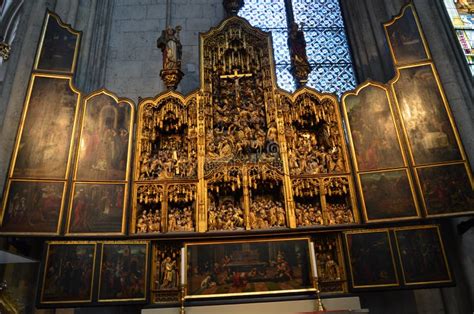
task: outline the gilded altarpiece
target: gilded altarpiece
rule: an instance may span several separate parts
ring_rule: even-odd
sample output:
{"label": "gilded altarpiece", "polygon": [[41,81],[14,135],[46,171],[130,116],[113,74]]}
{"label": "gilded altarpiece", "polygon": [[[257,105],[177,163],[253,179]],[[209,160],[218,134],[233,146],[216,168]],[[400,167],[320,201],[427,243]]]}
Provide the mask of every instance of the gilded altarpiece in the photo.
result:
{"label": "gilded altarpiece", "polygon": [[302,88],[292,96],[283,93],[279,95],[279,115],[283,117],[285,146],[287,147],[288,168],[292,184],[292,194],[294,201],[296,227],[307,227],[348,224],[353,224],[359,221],[349,164],[347,150],[344,139],[338,103],[335,97],[328,95],[321,95],[308,88]]}
{"label": "gilded altarpiece", "polygon": [[152,99],[145,99],[140,103],[138,113],[138,133],[137,137],[134,180],[133,207],[131,222],[131,233],[144,234],[154,234],[166,232],[183,232],[196,231],[197,169],[197,96],[194,94],[185,98],[174,92],[169,92]]}
{"label": "gilded altarpiece", "polygon": [[185,98],[176,92],[167,92],[154,99],[144,99],[139,106],[136,152],[134,196],[131,230],[136,233],[185,232],[227,232],[243,230],[275,230],[285,228],[326,226],[359,223],[337,99],[329,95],[321,95],[306,87],[291,95],[276,89],[270,35],[253,28],[243,19],[233,16],[201,36],[201,89]]}

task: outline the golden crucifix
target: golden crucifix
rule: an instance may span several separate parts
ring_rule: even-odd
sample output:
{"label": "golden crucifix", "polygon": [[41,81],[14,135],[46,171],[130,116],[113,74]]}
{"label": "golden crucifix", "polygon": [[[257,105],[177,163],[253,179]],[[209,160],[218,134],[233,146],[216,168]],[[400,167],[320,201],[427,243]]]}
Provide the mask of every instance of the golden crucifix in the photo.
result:
{"label": "golden crucifix", "polygon": [[240,97],[239,88],[240,90],[239,82],[240,78],[246,77],[250,77],[253,75],[250,73],[239,74],[237,69],[234,69],[234,70],[233,74],[221,75],[220,78],[225,79],[233,79],[234,81],[235,96],[236,98],[237,103],[240,103]]}

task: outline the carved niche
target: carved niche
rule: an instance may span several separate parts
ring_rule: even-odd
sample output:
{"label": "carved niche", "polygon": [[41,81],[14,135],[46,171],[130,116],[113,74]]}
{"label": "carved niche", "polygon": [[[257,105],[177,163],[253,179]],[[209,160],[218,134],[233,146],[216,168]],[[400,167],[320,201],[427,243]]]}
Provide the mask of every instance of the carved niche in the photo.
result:
{"label": "carved niche", "polygon": [[145,99],[140,103],[138,118],[135,171],[135,190],[132,220],[132,233],[149,233],[172,232],[194,231],[196,223],[196,187],[198,166],[197,157],[197,95],[190,95],[186,99],[176,92],[167,92],[154,99]]}
{"label": "carved niche", "polygon": [[284,123],[284,138],[287,150],[288,172],[291,177],[296,227],[309,227],[358,223],[358,215],[348,161],[348,155],[344,140],[340,113],[337,99],[331,95],[321,95],[308,88],[302,88],[292,95],[284,93],[280,94],[279,111]]}
{"label": "carved niche", "polygon": [[179,301],[179,276],[181,271],[180,266],[181,253],[180,252],[180,244],[172,242],[155,242],[153,246],[152,264],[151,299],[153,303],[173,303]]}
{"label": "carved niche", "polygon": [[204,173],[207,188],[206,213],[208,231],[225,231],[247,229],[267,229],[288,226],[284,181],[283,164],[278,136],[277,118],[274,98],[275,80],[269,35],[251,27],[245,20],[233,16],[201,37],[202,57],[202,79],[204,134]]}
{"label": "carved niche", "polygon": [[342,242],[339,234],[328,233],[323,235],[323,234],[313,237],[315,252],[316,255],[319,284],[322,293],[340,293],[347,292],[347,281],[344,264],[344,260],[342,250]]}
{"label": "carved niche", "polygon": [[292,102],[288,97],[284,97],[284,104],[286,108],[284,116],[286,131],[286,138],[288,149],[288,159],[290,172],[291,176],[342,173],[348,172],[346,161],[346,154],[343,141],[342,130],[340,126],[340,115],[337,109],[338,104],[335,98],[329,96],[321,97],[308,89],[296,94]]}
{"label": "carved niche", "polygon": [[205,104],[206,124],[206,170],[211,169],[217,165],[231,161],[245,163],[270,162],[279,161],[278,150],[272,151],[267,148],[277,141],[274,101],[273,100],[273,65],[269,55],[270,46],[267,34],[251,28],[244,20],[237,18],[230,18],[226,23],[202,36],[203,56],[202,74],[204,78],[204,94],[209,98]]}

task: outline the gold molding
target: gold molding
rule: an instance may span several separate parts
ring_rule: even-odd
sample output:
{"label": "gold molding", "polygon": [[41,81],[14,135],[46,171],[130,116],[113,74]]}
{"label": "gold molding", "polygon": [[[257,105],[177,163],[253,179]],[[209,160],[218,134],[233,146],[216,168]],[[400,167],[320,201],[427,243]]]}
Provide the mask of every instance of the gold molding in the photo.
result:
{"label": "gold molding", "polygon": [[[101,244],[101,255],[99,267],[98,285],[97,292],[97,303],[119,302],[142,301],[146,301],[148,296],[148,288],[149,272],[148,268],[149,260],[150,242],[142,240],[126,240],[122,241],[99,241],[96,243]],[[107,245],[145,245],[146,248],[145,253],[145,272],[143,276],[144,280],[144,297],[142,298],[112,299],[100,299],[100,293],[102,274],[102,267],[104,256],[104,247]]]}
{"label": "gold molding", "polygon": [[[395,259],[392,245],[390,237],[390,233],[388,228],[382,228],[384,229],[357,230],[353,230],[344,232],[346,252],[348,260],[349,267],[351,279],[351,284],[353,289],[377,288],[388,287],[396,287],[400,286],[400,283],[398,273],[396,267]],[[371,233],[385,233],[388,241],[392,264],[393,269],[396,281],[396,283],[388,284],[364,285],[360,286],[354,285],[354,279],[350,253],[348,241],[348,235],[359,234],[368,234]]]}
{"label": "gold molding", "polygon": [[[72,26],[63,22],[59,16],[55,13],[49,10],[46,10],[46,14],[43,22],[41,34],[40,39],[37,50],[33,67],[33,71],[43,72],[60,73],[72,75],[74,74],[76,68],[79,51],[80,43],[81,41],[82,31],[78,31],[72,28]],[[56,70],[42,69],[38,68],[40,58],[43,46],[48,24],[50,18],[55,19],[59,26],[75,36],[76,34],[76,45],[74,51],[73,60],[70,71],[60,71]]]}
{"label": "gold molding", "polygon": [[[447,258],[446,252],[444,246],[443,240],[441,235],[440,230],[438,225],[426,225],[422,226],[412,226],[393,228],[397,251],[402,272],[402,276],[404,285],[408,286],[412,286],[428,284],[449,283],[453,281],[451,272]],[[402,259],[397,235],[397,231],[412,230],[423,230],[425,229],[436,229],[436,231],[440,245],[441,250],[449,279],[447,280],[437,281],[415,282],[411,282],[409,283],[406,281],[405,272]]]}
{"label": "gold molding", "polygon": [[[95,271],[96,266],[97,248],[97,243],[92,241],[69,241],[65,242],[61,241],[46,241],[47,247],[45,261],[43,270],[43,274],[41,290],[40,295],[40,304],[64,304],[83,303],[87,303],[92,302],[92,298],[94,285]],[[47,271],[48,262],[49,258],[49,254],[51,245],[94,245],[94,251],[92,259],[93,260],[90,287],[90,295],[88,300],[83,300],[77,301],[79,300],[63,301],[43,301],[44,293],[44,288]]]}

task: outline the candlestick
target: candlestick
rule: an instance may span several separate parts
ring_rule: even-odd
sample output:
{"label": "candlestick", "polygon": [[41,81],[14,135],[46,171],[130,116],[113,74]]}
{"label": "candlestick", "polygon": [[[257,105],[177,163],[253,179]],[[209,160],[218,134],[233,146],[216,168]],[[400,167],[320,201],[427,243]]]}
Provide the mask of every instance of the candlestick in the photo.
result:
{"label": "candlestick", "polygon": [[184,246],[182,249],[181,247],[181,278],[180,282],[183,287],[185,284],[186,266],[186,254]]}
{"label": "candlestick", "polygon": [[315,254],[314,243],[312,242],[310,242],[310,257],[311,267],[313,275],[313,277],[318,277],[317,268],[317,262]]}
{"label": "candlestick", "polygon": [[316,299],[315,310],[318,311],[324,311],[326,310],[324,306],[320,297],[319,282],[317,277],[313,277],[313,282],[316,292]]}
{"label": "candlestick", "polygon": [[310,242],[310,248],[309,246],[310,252],[310,260],[313,276],[313,284],[315,289],[316,295],[316,299],[315,310],[318,311],[325,311],[325,310],[324,306],[320,297],[320,293],[318,276],[317,269],[317,262],[315,253],[314,244],[313,242]]}
{"label": "candlestick", "polygon": [[181,302],[180,310],[180,314],[185,314],[185,308],[184,304],[185,298],[186,286],[182,284],[181,287],[180,304]]}

